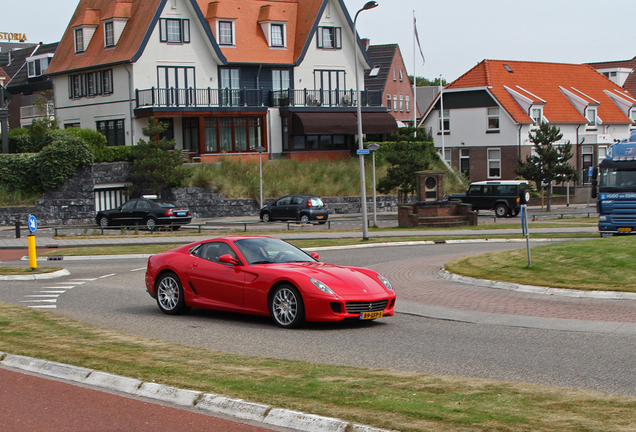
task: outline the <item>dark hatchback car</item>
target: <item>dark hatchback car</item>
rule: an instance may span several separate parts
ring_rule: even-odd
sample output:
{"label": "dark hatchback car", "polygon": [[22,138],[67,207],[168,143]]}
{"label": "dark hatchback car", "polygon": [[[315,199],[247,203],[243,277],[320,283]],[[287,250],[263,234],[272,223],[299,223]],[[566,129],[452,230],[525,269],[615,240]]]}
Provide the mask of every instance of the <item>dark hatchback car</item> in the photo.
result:
{"label": "dark hatchback car", "polygon": [[446,195],[445,198],[451,201],[459,201],[471,204],[473,210],[494,210],[497,217],[503,217],[508,216],[513,217],[518,215],[520,211],[520,204],[526,204],[530,198],[527,181],[513,181],[484,181],[472,183],[465,194],[458,194]]}
{"label": "dark hatchback car", "polygon": [[144,225],[151,230],[160,225],[171,226],[175,229],[191,222],[191,213],[186,207],[179,207],[171,203],[157,199],[153,198],[143,198],[131,199],[121,206],[114,209],[104,210],[97,213],[96,218],[97,224],[102,227],[115,226],[127,226]]}
{"label": "dark hatchback car", "polygon": [[307,223],[311,221],[317,221],[324,224],[328,218],[328,211],[326,206],[320,197],[309,195],[289,195],[281,198],[270,204],[263,207],[260,212],[260,218],[263,222],[267,222],[275,220],[295,220],[302,223]]}

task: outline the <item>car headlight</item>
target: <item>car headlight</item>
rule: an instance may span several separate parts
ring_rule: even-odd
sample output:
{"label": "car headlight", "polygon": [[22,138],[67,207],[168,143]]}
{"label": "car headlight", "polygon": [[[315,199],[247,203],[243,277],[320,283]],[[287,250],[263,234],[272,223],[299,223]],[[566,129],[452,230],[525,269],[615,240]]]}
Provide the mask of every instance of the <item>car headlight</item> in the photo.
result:
{"label": "car headlight", "polygon": [[393,291],[393,288],[390,282],[386,278],[379,274],[377,276],[378,278],[384,285],[388,290]]}
{"label": "car headlight", "polygon": [[311,276],[310,281],[310,282],[320,290],[325,293],[335,295],[335,292],[329,288],[326,284],[312,277]]}
{"label": "car headlight", "polygon": [[599,221],[606,221],[607,219],[607,217],[605,216],[599,216]]}

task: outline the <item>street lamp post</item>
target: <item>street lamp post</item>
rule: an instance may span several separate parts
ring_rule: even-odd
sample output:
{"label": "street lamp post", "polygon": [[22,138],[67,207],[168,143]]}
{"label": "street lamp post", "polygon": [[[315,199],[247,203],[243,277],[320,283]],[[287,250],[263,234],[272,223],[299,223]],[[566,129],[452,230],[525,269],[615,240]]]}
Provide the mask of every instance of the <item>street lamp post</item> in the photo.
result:
{"label": "street lamp post", "polygon": [[265,148],[261,146],[255,147],[259,154],[259,179],[260,201],[260,206],[262,209],[263,205],[263,191],[262,170],[262,154],[265,150]]}
{"label": "street lamp post", "polygon": [[[355,14],[353,26],[354,40],[354,64],[356,88],[357,106],[358,145],[358,150],[363,150],[362,118],[361,117],[361,99],[358,72],[358,37],[356,29],[356,25],[358,16],[362,11],[368,10],[377,7],[378,3],[375,1],[369,1]],[[360,168],[361,198],[362,221],[363,227],[363,240],[368,240],[368,222],[366,202],[365,169],[364,171],[364,155],[360,152],[359,156]]]}
{"label": "street lamp post", "polygon": [[372,168],[373,172],[372,176],[373,186],[373,222],[375,227],[377,227],[377,215],[376,192],[376,179],[375,156],[375,152],[381,147],[376,143],[371,143],[366,147],[372,152]]}

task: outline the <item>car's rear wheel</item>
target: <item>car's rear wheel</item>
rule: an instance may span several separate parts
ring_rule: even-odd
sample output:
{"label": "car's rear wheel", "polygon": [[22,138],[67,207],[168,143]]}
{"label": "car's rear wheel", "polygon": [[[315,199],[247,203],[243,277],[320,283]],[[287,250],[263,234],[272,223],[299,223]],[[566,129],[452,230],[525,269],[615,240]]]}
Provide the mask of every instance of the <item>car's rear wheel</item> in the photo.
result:
{"label": "car's rear wheel", "polygon": [[303,224],[307,224],[309,221],[309,217],[306,215],[302,215],[300,218],[300,222]]}
{"label": "car's rear wheel", "polygon": [[281,285],[275,289],[270,300],[270,312],[277,325],[284,328],[293,328],[297,327],[304,322],[304,306],[302,298],[298,290],[294,287],[290,285]]}
{"label": "car's rear wheel", "polygon": [[103,228],[105,228],[109,226],[109,220],[107,216],[101,216],[99,220],[99,225]]}
{"label": "car's rear wheel", "polygon": [[150,217],[148,218],[147,218],[145,222],[147,229],[152,231],[153,230],[156,228],[157,222],[155,218]]}
{"label": "car's rear wheel", "polygon": [[181,314],[185,312],[189,309],[185,303],[184,295],[182,285],[178,277],[175,273],[169,272],[162,275],[158,280],[156,284],[156,291],[157,303],[161,311],[166,314],[173,315]]}
{"label": "car's rear wheel", "polygon": [[497,217],[505,217],[508,213],[508,207],[504,204],[497,204],[494,210]]}
{"label": "car's rear wheel", "polygon": [[269,213],[263,213],[262,217],[261,215],[261,220],[264,222],[268,222],[272,219],[271,218]]}

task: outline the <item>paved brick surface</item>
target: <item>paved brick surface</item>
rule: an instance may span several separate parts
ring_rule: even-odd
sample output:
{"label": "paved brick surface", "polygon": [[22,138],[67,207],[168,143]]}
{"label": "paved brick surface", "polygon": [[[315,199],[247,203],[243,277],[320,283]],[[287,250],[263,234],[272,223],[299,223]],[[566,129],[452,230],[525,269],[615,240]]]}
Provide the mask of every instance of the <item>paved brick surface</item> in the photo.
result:
{"label": "paved brick surface", "polygon": [[438,270],[445,263],[460,256],[460,254],[442,254],[424,259],[415,257],[401,262],[376,265],[374,269],[386,276],[394,285],[399,298],[432,306],[439,306],[463,310],[499,314],[596,321],[605,321],[631,323],[636,323],[636,301],[626,300],[585,299],[537,294],[523,293],[475,286],[446,280],[438,276]]}

